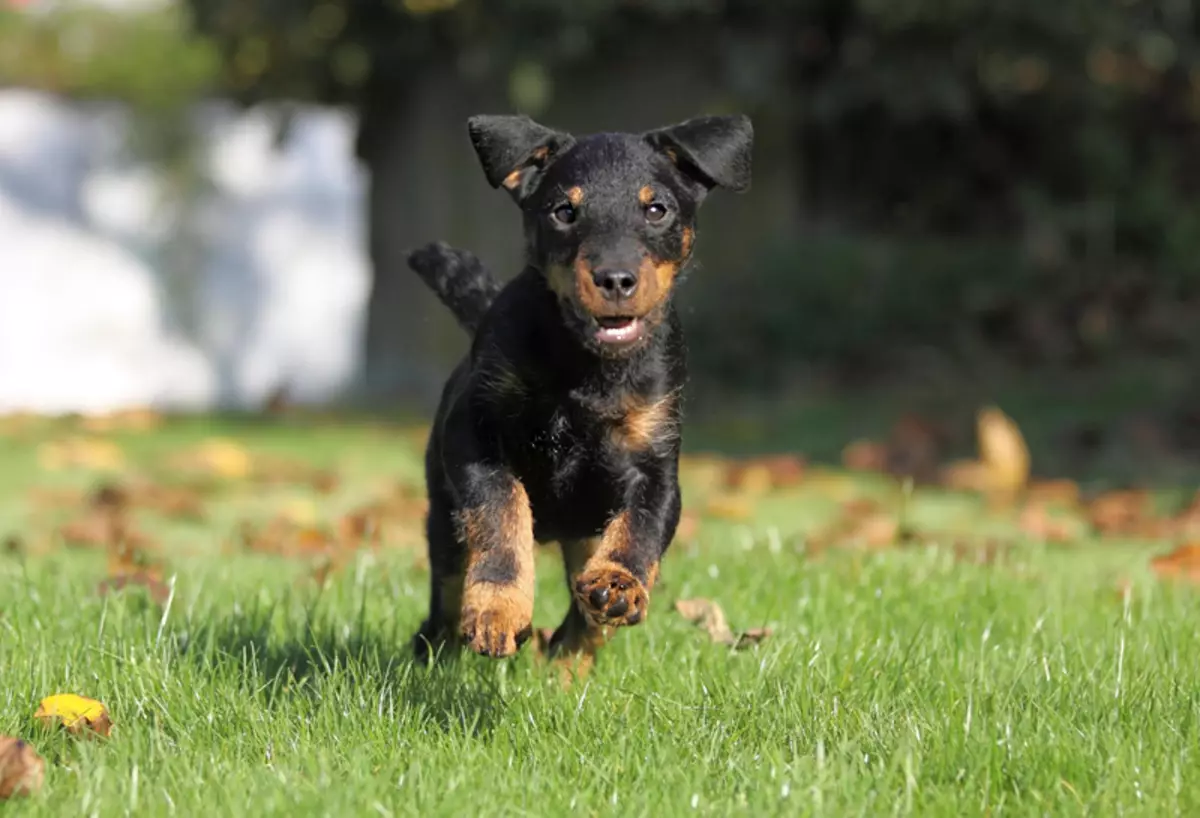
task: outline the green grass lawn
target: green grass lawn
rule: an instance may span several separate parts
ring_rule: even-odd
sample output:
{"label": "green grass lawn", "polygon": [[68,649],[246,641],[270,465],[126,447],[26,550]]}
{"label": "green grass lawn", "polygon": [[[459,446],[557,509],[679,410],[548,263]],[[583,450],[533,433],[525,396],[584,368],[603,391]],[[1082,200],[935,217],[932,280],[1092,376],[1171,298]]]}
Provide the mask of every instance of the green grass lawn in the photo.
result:
{"label": "green grass lawn", "polygon": [[[87,486],[94,474],[39,469],[35,448],[50,432],[0,439],[0,532],[22,536],[27,553],[0,555],[0,733],[30,740],[47,761],[45,786],[33,797],[0,804],[2,815],[807,815],[1200,815],[1200,660],[1196,649],[1200,602],[1189,590],[1154,581],[1145,567],[1154,544],[1085,542],[1059,547],[1018,540],[992,565],[956,560],[952,549],[930,546],[806,554],[804,537],[833,501],[806,485],[764,501],[751,522],[704,521],[697,535],[672,547],[646,623],[618,635],[587,680],[567,690],[528,647],[514,660],[496,662],[469,655],[430,670],[411,666],[405,648],[424,612],[428,574],[408,548],[363,551],[322,589],[307,581],[304,563],[225,549],[239,520],[303,498],[321,514],[336,514],[358,501],[383,477],[419,479],[417,450],[411,441],[377,428],[212,427],[195,420],[160,432],[116,438],[135,465],[214,434],[236,435],[249,450],[286,453],[338,468],[343,484],[327,497],[293,487],[245,489],[217,495],[202,525],[144,517],[168,561],[174,596],[163,610],[136,591],[101,597],[95,587],[106,571],[103,552],[36,547],[46,516],[26,499],[31,486]],[[44,727],[32,718],[40,699],[55,693],[77,693],[103,701],[117,726],[110,739],[89,741]],[[733,653],[673,611],[674,601],[698,596],[718,601],[735,629],[769,627],[773,634],[758,646]],[[908,513],[932,524],[993,526],[969,499],[918,490]],[[541,560],[536,625],[553,626],[568,604],[558,559],[550,552]]]}

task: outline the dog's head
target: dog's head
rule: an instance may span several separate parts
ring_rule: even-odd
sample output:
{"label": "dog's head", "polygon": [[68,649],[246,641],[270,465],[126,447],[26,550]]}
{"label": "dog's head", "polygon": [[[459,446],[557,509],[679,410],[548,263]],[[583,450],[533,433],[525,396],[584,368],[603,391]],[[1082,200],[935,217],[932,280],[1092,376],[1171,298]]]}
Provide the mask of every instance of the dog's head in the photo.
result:
{"label": "dog's head", "polygon": [[491,186],[505,189],[523,210],[528,261],[541,272],[562,306],[564,319],[590,349],[607,356],[624,355],[642,345],[662,319],[674,282],[694,249],[696,212],[707,194],[717,186],[742,193],[750,186],[753,129],[745,116],[706,116],[641,134],[606,133],[577,137],[541,125],[524,116],[475,116],[468,121],[470,138]]}

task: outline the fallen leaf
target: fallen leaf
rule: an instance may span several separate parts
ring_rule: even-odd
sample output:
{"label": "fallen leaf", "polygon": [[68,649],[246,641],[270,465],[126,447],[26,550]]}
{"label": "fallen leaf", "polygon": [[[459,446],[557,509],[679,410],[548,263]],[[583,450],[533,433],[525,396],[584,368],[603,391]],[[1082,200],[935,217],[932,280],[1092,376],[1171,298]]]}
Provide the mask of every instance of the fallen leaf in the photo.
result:
{"label": "fallen leaf", "polygon": [[984,492],[989,488],[991,481],[990,469],[986,463],[978,460],[965,459],[952,462],[942,467],[939,471],[938,481],[943,487],[957,491]]}
{"label": "fallen leaf", "polygon": [[1030,470],[1030,455],[1024,439],[1016,423],[996,407],[986,407],[977,414],[977,433],[980,459],[989,469],[991,482],[989,490],[1013,496],[1022,489],[1028,481]]}
{"label": "fallen leaf", "polygon": [[834,547],[864,547],[872,550],[890,547],[906,539],[912,533],[903,531],[896,516],[869,500],[864,500],[858,503],[848,503],[845,507],[850,510],[830,525],[807,537],[809,548],[815,552]]}
{"label": "fallen leaf", "polygon": [[981,542],[961,539],[954,542],[953,551],[956,560],[960,562],[978,565],[993,565],[1003,551],[1009,550],[1007,544],[993,538],[988,538]]}
{"label": "fallen leaf", "polygon": [[0,736],[0,800],[29,795],[41,789],[44,779],[44,761],[30,744],[16,738]]}
{"label": "fallen leaf", "polygon": [[1049,505],[1057,505],[1068,508],[1073,508],[1079,505],[1081,493],[1079,485],[1074,481],[1067,479],[1057,479],[1055,480],[1042,480],[1031,482],[1027,487],[1026,496],[1029,501]]}
{"label": "fallen leaf", "polygon": [[1150,565],[1155,574],[1161,578],[1181,579],[1192,582],[1200,582],[1200,543],[1187,543],[1180,546],[1170,553],[1152,559]]}
{"label": "fallen leaf", "polygon": [[725,476],[725,486],[730,489],[746,493],[761,494],[797,485],[803,481],[806,468],[804,460],[796,455],[783,454],[752,459],[732,464],[727,470]]}
{"label": "fallen leaf", "polygon": [[179,456],[175,462],[177,467],[189,471],[200,471],[214,474],[225,479],[242,479],[250,474],[254,461],[246,449],[234,441],[223,438],[212,438],[203,442],[194,449]]}
{"label": "fallen leaf", "polygon": [[1090,522],[1097,532],[1105,536],[1135,536],[1147,530],[1147,523],[1151,520],[1152,499],[1148,491],[1132,489],[1106,492],[1095,497],[1087,504],[1087,515]]}
{"label": "fallen leaf", "polygon": [[110,735],[113,725],[107,710],[100,702],[73,694],[56,694],[42,700],[34,716],[48,724],[59,723],[71,733],[78,734],[88,731],[106,737]]}
{"label": "fallen leaf", "polygon": [[165,605],[170,595],[170,587],[162,580],[160,571],[154,570],[143,570],[139,569],[111,576],[100,582],[97,588],[97,593],[102,597],[114,592],[119,592],[131,587],[144,589],[151,599],[161,607]]}
{"label": "fallen leaf", "polygon": [[761,642],[771,634],[770,629],[752,629],[735,634],[729,626],[723,610],[715,601],[699,598],[698,599],[678,600],[675,604],[676,611],[686,619],[704,628],[714,643],[725,645],[737,650]]}
{"label": "fallen leaf", "polygon": [[1022,511],[1018,521],[1018,526],[1022,532],[1038,540],[1054,543],[1065,543],[1078,539],[1081,533],[1076,526],[1071,525],[1067,520],[1052,515],[1046,507],[1039,503],[1029,503]]}
{"label": "fallen leaf", "polygon": [[887,470],[888,458],[888,449],[886,445],[878,441],[866,440],[856,440],[847,445],[842,452],[841,459],[844,467],[852,471],[881,472]]}
{"label": "fallen leaf", "polygon": [[69,438],[64,440],[52,441],[42,444],[38,451],[38,464],[46,471],[57,471],[70,468],[113,471],[120,469],[124,464],[124,456],[122,450],[115,444],[110,441],[96,438]]}

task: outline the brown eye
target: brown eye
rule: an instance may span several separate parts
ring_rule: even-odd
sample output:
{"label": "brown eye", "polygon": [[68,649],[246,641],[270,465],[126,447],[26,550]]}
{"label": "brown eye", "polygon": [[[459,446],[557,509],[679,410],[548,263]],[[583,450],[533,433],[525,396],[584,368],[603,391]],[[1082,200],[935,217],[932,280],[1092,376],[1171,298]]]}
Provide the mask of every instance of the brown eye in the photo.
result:
{"label": "brown eye", "polygon": [[552,217],[561,224],[568,225],[576,222],[577,213],[574,207],[570,203],[565,203],[552,210]]}
{"label": "brown eye", "polygon": [[665,206],[660,203],[652,203],[646,207],[645,215],[647,220],[651,222],[659,222],[666,216],[667,210]]}

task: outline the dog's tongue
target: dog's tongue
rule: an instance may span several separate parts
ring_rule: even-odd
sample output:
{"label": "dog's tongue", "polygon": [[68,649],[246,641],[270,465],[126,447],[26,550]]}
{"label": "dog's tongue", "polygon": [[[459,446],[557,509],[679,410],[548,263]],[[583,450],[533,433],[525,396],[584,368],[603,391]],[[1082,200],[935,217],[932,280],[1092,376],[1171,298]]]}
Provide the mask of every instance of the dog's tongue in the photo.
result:
{"label": "dog's tongue", "polygon": [[636,338],[640,329],[639,320],[635,318],[602,320],[596,334],[597,340],[603,343],[622,343],[630,341]]}

